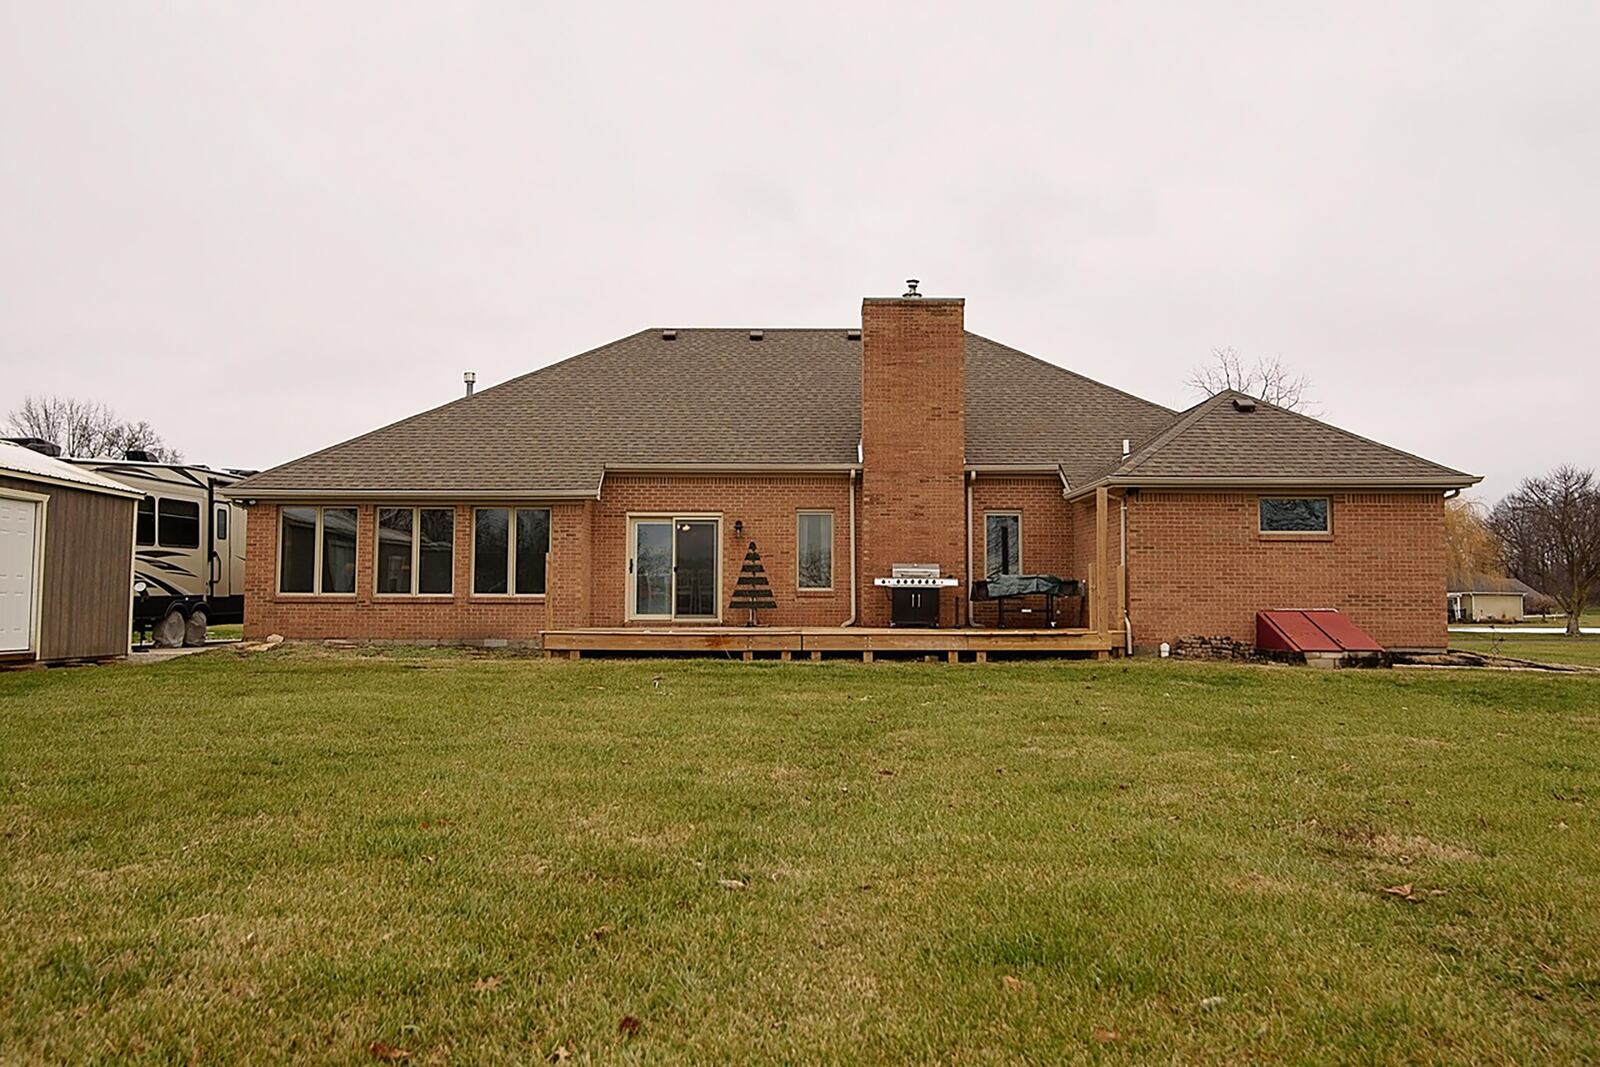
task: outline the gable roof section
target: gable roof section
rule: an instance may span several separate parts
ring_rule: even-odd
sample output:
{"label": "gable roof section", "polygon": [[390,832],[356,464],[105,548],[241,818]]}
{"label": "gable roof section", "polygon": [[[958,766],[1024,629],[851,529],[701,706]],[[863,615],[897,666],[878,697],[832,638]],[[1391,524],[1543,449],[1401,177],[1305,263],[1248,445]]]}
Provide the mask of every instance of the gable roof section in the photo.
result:
{"label": "gable roof section", "polygon": [[143,497],[142,492],[91,471],[11,442],[0,441],[0,474],[27,480],[59,484],[86,491],[131,497]]}
{"label": "gable roof section", "polygon": [[1447,591],[1451,593],[1529,595],[1538,596],[1537,591],[1516,578],[1479,573],[1464,574],[1452,573],[1447,580]]}
{"label": "gable roof section", "polygon": [[[756,342],[745,329],[681,329],[670,342],[660,329],[649,329],[258,474],[227,488],[227,496],[361,493],[527,497],[596,495],[606,468],[658,465],[816,469],[856,467],[860,437],[861,342],[840,329],[767,329]],[[1070,480],[1119,454],[1121,437],[1151,433],[1174,417],[1171,411],[969,332],[966,345],[967,461],[973,465],[1058,465]]]}
{"label": "gable roof section", "polygon": [[1099,471],[1091,482],[1123,485],[1242,484],[1358,487],[1407,486],[1434,488],[1465,488],[1481,479],[1382,444],[1302,414],[1296,413],[1229,389],[1191,407],[1125,459]]}

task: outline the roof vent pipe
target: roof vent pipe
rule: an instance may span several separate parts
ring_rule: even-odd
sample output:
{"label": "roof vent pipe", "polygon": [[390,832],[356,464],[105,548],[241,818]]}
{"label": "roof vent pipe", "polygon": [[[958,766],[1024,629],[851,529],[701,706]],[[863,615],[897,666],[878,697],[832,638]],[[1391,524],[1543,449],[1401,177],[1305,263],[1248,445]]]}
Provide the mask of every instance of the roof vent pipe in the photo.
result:
{"label": "roof vent pipe", "polygon": [[465,395],[468,399],[474,395],[475,383],[476,379],[475,372],[469,370],[463,373],[463,380],[465,387]]}
{"label": "roof vent pipe", "polygon": [[1122,454],[1125,459],[1131,454],[1131,440],[1125,437],[1122,441]]}
{"label": "roof vent pipe", "polygon": [[749,340],[754,341],[761,341],[764,337],[764,331],[757,329],[749,331]]}
{"label": "roof vent pipe", "polygon": [[920,283],[918,279],[907,279],[906,283],[908,291],[903,296],[903,298],[916,298],[922,295],[917,290]]}

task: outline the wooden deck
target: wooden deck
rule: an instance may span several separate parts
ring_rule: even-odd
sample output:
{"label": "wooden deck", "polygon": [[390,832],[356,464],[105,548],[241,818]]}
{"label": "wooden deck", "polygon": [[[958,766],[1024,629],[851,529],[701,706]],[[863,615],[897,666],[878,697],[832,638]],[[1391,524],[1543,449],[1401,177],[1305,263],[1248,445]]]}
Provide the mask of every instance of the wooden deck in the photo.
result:
{"label": "wooden deck", "polygon": [[1084,629],[983,629],[708,627],[658,628],[619,627],[543,631],[541,641],[548,656],[564,655],[577,660],[584,652],[738,654],[745,660],[768,656],[786,660],[801,656],[816,660],[828,655],[852,655],[872,662],[875,653],[942,655],[951,663],[968,656],[983,663],[991,653],[1020,652],[1063,654],[1091,654],[1103,659],[1118,645],[1119,635]]}

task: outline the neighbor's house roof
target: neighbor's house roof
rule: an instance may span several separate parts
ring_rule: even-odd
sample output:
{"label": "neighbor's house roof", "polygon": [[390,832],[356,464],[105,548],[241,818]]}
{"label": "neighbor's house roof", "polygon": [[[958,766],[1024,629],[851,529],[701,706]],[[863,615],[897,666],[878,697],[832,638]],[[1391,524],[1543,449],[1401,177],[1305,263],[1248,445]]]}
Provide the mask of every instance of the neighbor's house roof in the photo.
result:
{"label": "neighbor's house roof", "polygon": [[0,475],[34,481],[58,484],[81,490],[136,498],[144,496],[141,492],[93,472],[11,442],[0,441]]}
{"label": "neighbor's house roof", "polygon": [[1225,390],[1182,412],[1150,440],[1133,448],[1128,456],[1104,468],[1076,488],[1081,491],[1095,485],[1158,486],[1208,485],[1381,487],[1386,486],[1420,486],[1463,489],[1481,479],[1379,443],[1308,416],[1281,408],[1234,390]]}
{"label": "neighbor's house roof", "polygon": [[[654,327],[250,477],[226,489],[227,496],[262,497],[393,495],[454,497],[596,496],[607,470],[676,467],[813,470],[858,468],[861,431],[861,340],[846,329],[769,329],[756,341],[746,329],[682,329],[669,341]],[[1125,437],[1142,449],[1170,437],[1197,409],[1182,415],[970,332],[966,336],[966,463],[972,467],[1056,469],[1072,487],[1114,470]],[[1476,479],[1305,419],[1338,439],[1345,461],[1353,456],[1367,466],[1393,465],[1429,485],[1469,484]],[[1213,465],[1231,476],[1257,466],[1277,473],[1283,467],[1256,451],[1289,443],[1263,439],[1257,431],[1278,425],[1270,413]]]}
{"label": "neighbor's house roof", "polygon": [[1515,578],[1477,573],[1465,575],[1452,573],[1447,580],[1447,589],[1449,593],[1499,594],[1533,596],[1540,595],[1531,587]]}

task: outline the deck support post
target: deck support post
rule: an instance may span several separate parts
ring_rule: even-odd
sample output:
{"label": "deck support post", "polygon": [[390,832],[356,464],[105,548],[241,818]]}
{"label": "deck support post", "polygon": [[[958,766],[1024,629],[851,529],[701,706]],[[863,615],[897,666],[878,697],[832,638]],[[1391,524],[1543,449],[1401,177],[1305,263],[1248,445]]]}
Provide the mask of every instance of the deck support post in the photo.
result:
{"label": "deck support post", "polygon": [[748,649],[743,651],[741,657],[742,661],[747,662],[753,661],[754,657],[753,651]]}
{"label": "deck support post", "polygon": [[975,654],[977,664],[986,664],[988,661],[988,652],[979,650]]}
{"label": "deck support post", "polygon": [[581,651],[578,649],[572,649],[568,651],[568,659],[571,661],[578,661],[581,656]]}
{"label": "deck support post", "polygon": [[814,662],[820,662],[823,657],[821,650],[814,650],[810,652],[810,659]]}
{"label": "deck support post", "polygon": [[1090,629],[1105,635],[1109,629],[1108,621],[1110,602],[1108,552],[1108,489],[1101,485],[1095,491],[1095,556],[1092,575],[1093,588],[1091,592],[1091,616]]}
{"label": "deck support post", "polygon": [[791,650],[785,649],[780,651],[780,660],[784,662],[789,662],[792,658]]}
{"label": "deck support post", "polygon": [[870,649],[863,649],[862,654],[862,661],[865,663],[873,663],[873,651]]}
{"label": "deck support post", "polygon": [[952,664],[959,663],[959,652],[956,650],[950,650],[947,654],[947,662]]}

